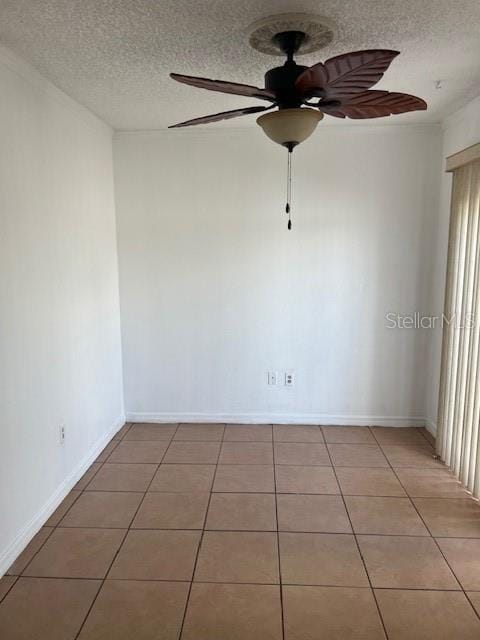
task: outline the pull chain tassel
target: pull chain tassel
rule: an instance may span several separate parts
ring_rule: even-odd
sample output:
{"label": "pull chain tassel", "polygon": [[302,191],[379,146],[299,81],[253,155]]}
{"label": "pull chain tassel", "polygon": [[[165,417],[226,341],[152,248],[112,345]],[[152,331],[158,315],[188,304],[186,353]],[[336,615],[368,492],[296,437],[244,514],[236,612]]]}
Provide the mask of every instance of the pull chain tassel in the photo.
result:
{"label": "pull chain tassel", "polygon": [[288,216],[288,222],[287,227],[290,231],[292,227],[291,216],[291,211],[292,189],[292,147],[288,147],[287,166],[287,194],[285,211]]}

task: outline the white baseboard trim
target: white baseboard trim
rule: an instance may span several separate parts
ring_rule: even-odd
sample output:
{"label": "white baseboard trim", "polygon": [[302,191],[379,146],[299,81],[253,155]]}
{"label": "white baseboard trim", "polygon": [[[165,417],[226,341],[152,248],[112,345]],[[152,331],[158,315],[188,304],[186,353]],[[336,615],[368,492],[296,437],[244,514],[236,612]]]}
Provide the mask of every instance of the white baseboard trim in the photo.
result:
{"label": "white baseboard trim", "polygon": [[435,422],[428,418],[425,418],[425,425],[424,425],[428,432],[434,437],[436,437],[437,431],[437,426]]}
{"label": "white baseboard trim", "polygon": [[114,435],[120,430],[125,423],[125,416],[121,415],[115,422],[108,432],[97,441],[87,454],[67,477],[33,517],[20,531],[16,537],[0,555],[0,577],[6,572],[18,556],[25,548],[34,536],[41,528],[86,471],[95,460]]}
{"label": "white baseboard trim", "polygon": [[300,414],[268,413],[255,414],[251,413],[225,414],[193,413],[139,412],[126,412],[126,422],[167,422],[178,423],[182,422],[201,423],[278,424],[306,424],[329,425],[364,426],[384,426],[397,427],[416,426],[420,427],[426,425],[426,418],[422,417],[363,415]]}

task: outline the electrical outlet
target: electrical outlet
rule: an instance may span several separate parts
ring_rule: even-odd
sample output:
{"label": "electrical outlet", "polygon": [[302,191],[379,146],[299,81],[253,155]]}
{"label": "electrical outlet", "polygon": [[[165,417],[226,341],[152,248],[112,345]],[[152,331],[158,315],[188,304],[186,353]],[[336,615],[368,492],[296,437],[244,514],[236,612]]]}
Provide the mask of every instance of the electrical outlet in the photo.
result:
{"label": "electrical outlet", "polygon": [[62,423],[59,427],[59,441],[62,445],[65,443],[66,429],[65,425],[63,424]]}
{"label": "electrical outlet", "polygon": [[268,374],[268,385],[277,385],[278,376],[276,371],[269,371]]}
{"label": "electrical outlet", "polygon": [[285,374],[285,378],[284,382],[285,386],[289,386],[290,387],[294,386],[295,378],[294,373],[292,372],[286,372]]}

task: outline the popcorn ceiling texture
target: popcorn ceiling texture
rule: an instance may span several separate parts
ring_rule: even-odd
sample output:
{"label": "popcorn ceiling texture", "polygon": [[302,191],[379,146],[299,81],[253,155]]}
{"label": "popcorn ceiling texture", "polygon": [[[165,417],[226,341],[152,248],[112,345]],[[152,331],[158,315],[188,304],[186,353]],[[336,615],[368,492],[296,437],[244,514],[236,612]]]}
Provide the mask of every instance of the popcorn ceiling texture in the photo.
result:
{"label": "popcorn ceiling texture", "polygon": [[[55,84],[117,129],[162,129],[170,124],[192,117],[253,104],[255,100],[212,93],[176,84],[168,78],[169,71],[262,85],[264,72],[277,61],[254,50],[248,44],[248,28],[251,23],[272,14],[287,12],[315,12],[334,20],[338,28],[336,40],[322,51],[299,58],[302,63],[311,64],[330,56],[362,48],[394,48],[402,52],[378,87],[416,94],[426,99],[430,106],[427,112],[395,116],[396,123],[436,122],[480,92],[480,39],[477,34],[480,21],[480,1],[470,0],[294,0],[0,0],[0,42],[27,60]],[[255,117],[250,116],[219,125],[226,127],[254,126]],[[345,124],[332,118],[325,118],[324,124]],[[443,79],[443,89],[435,90],[434,82]],[[368,122],[373,123],[393,122],[393,118]]]}

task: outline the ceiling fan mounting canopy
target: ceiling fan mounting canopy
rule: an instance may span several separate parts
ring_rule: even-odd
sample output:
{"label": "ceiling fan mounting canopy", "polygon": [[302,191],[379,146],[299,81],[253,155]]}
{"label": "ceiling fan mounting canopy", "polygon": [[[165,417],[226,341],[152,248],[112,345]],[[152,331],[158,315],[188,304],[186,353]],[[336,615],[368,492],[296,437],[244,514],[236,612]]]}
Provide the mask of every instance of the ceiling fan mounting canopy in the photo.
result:
{"label": "ceiling fan mounting canopy", "polygon": [[297,55],[303,55],[312,53],[332,43],[335,37],[337,29],[334,22],[322,16],[306,13],[286,13],[267,17],[253,23],[249,28],[249,44],[256,50],[268,55],[282,56],[284,51],[277,39],[278,34],[295,31],[305,34],[296,51]]}

